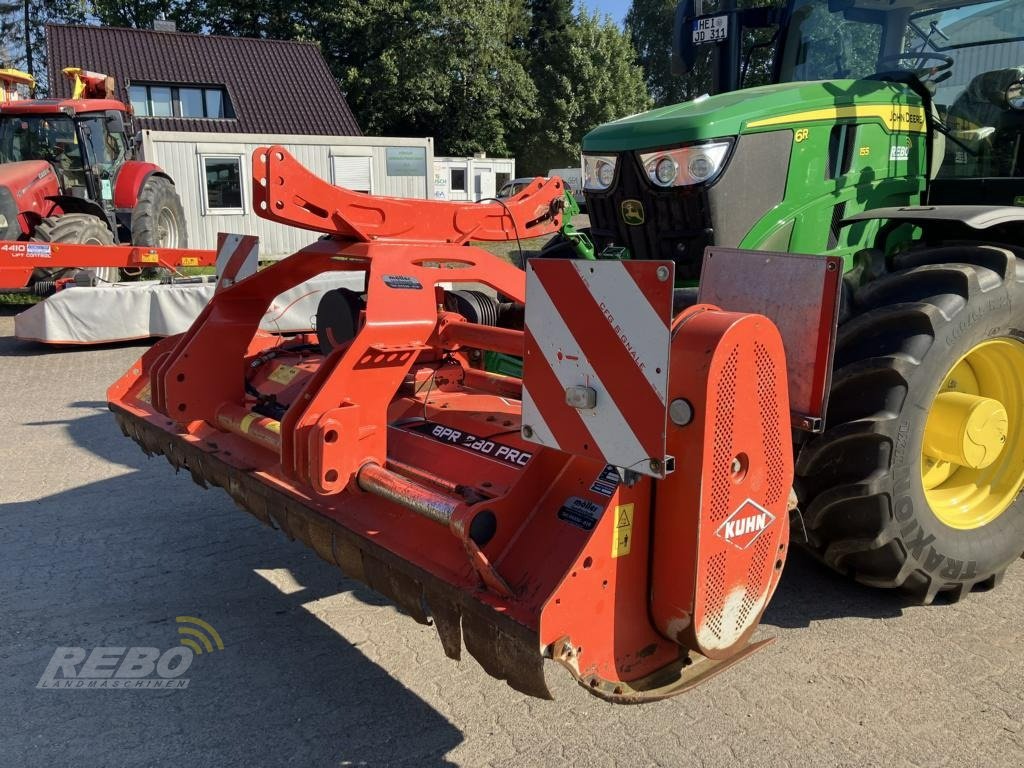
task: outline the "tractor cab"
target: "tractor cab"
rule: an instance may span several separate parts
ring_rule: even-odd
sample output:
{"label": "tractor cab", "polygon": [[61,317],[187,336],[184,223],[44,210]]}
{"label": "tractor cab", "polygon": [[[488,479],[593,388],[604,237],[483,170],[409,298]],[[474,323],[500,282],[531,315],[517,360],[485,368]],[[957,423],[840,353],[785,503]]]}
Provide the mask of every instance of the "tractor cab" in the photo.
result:
{"label": "tractor cab", "polygon": [[682,279],[696,282],[706,245],[841,256],[852,269],[854,254],[877,239],[880,222],[843,223],[870,210],[921,204],[981,204],[1011,206],[1020,201],[1024,170],[1024,0],[919,3],[900,0],[790,0],[784,7],[736,9],[736,2],[684,0],[677,9],[673,60],[675,72],[698,74],[710,63],[709,95],[602,125],[583,138],[585,188],[597,253],[613,248],[634,258],[672,258]]}
{"label": "tractor cab", "polygon": [[90,200],[104,207],[111,205],[113,178],[129,157],[129,142],[125,130],[124,105],[114,100],[90,100],[86,107],[81,100],[34,100],[11,102],[0,107],[0,163],[14,163],[28,161],[44,161],[50,164],[59,182],[62,195]]}
{"label": "tractor cab", "polygon": [[[740,89],[759,73],[749,64],[757,29],[770,32],[778,50],[770,66],[772,83],[867,80],[903,83],[920,97],[927,109],[934,197],[943,202],[978,202],[1013,204],[1017,185],[1005,182],[1024,175],[1024,2],[1013,0],[878,3],[874,0],[792,0],[782,9],[730,9],[734,2],[681,2],[677,14],[675,68],[680,73],[692,67],[702,49],[713,49],[719,91]],[[716,30],[721,37],[711,38],[705,29]],[[728,36],[727,23],[733,21],[733,36]],[[977,182],[951,184],[950,180]]]}

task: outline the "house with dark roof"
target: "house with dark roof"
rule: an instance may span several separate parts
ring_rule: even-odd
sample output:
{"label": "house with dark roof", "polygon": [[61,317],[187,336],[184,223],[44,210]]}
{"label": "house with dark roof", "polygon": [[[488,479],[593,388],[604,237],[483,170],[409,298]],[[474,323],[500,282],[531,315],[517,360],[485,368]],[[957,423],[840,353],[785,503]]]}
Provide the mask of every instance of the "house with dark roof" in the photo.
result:
{"label": "house with dark roof", "polygon": [[317,44],[310,42],[245,38],[181,33],[170,28],[164,31],[77,25],[46,25],[51,96],[69,99],[73,82],[61,76],[63,67],[77,66],[115,76],[118,99],[132,104],[139,129],[205,132],[339,136],[363,135]]}
{"label": "house with dark roof", "polygon": [[189,242],[192,247],[214,247],[218,231],[260,235],[260,258],[288,256],[314,239],[314,234],[262,219],[253,214],[250,157],[257,146],[284,145],[306,166],[334,184],[369,193],[401,197],[434,198],[434,163],[432,138],[365,137],[316,43],[178,33],[171,22],[157,22],[156,29],[146,30],[80,25],[46,25],[50,94],[59,98],[71,97],[71,82],[60,74],[65,67],[79,67],[113,76],[117,98],[131,106],[137,142],[145,158],[163,167],[173,179],[186,212]]}

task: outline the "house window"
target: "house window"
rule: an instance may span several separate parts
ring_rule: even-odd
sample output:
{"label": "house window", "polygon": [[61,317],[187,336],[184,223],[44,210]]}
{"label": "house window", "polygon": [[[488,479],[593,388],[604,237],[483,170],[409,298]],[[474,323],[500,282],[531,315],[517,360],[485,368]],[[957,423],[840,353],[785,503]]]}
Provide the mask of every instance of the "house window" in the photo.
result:
{"label": "house window", "polygon": [[220,214],[231,213],[245,213],[243,204],[242,167],[242,158],[238,156],[202,156],[201,161],[204,178],[204,203],[207,212]]}
{"label": "house window", "polygon": [[141,117],[233,118],[234,114],[224,88],[216,87],[180,86],[154,84],[136,84],[131,85],[128,90],[130,103],[135,114]]}
{"label": "house window", "polygon": [[450,172],[450,189],[453,191],[460,191],[465,192],[467,188],[466,185],[466,170],[453,168]]}
{"label": "house window", "polygon": [[149,114],[155,117],[169,117],[173,115],[172,90],[170,87],[157,86],[148,87],[149,95],[149,102],[150,110]]}

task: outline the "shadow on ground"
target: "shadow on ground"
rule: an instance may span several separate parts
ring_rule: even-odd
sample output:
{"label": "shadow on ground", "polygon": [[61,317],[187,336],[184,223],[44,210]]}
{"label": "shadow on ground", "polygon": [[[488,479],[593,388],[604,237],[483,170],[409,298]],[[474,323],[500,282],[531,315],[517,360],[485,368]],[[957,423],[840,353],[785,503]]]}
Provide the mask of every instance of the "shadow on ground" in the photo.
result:
{"label": "shadow on ground", "polygon": [[[160,459],[149,461],[119,430],[106,412],[71,420],[66,427],[77,443],[133,471],[28,502],[0,505],[0,540],[4,540],[5,623],[0,628],[0,653],[6,673],[0,680],[0,699],[23,702],[19,711],[6,714],[5,754],[12,765],[53,764],[73,755],[77,765],[102,754],[107,765],[154,764],[172,756],[211,765],[444,765],[444,756],[463,740],[462,732],[365,655],[383,626],[390,639],[377,647],[412,653],[394,634],[421,629],[404,616],[387,616],[386,602],[330,567],[305,548],[258,524],[218,492],[203,492]],[[34,688],[57,646],[177,646],[177,615],[201,616],[223,636],[225,650],[198,656],[189,671],[190,686],[182,691],[57,691]],[[348,592],[360,600],[344,604],[346,639],[316,617],[309,603]],[[256,570],[288,574],[301,588],[287,595]],[[105,403],[77,403],[83,410],[105,408]],[[60,739],[52,739],[52,724],[60,723]]]}
{"label": "shadow on ground", "polygon": [[[852,616],[880,618],[901,615],[903,609],[916,603],[909,602],[900,593],[866,587],[834,572],[794,546],[791,550],[779,588],[764,617],[764,623],[782,627],[807,627],[811,622]],[[72,440],[106,460],[139,469],[150,468],[170,476],[174,471],[163,457],[146,458],[134,442],[126,438],[115,440],[96,440],[97,429],[110,429],[113,420],[104,401],[75,402],[71,407],[94,411],[95,415],[74,419],[65,425]],[[207,492],[218,500],[209,502],[225,509],[233,508],[232,502],[221,489],[212,488]],[[355,596],[378,603],[374,593],[360,587]],[[175,479],[184,484],[191,485],[188,473],[184,473]]]}
{"label": "shadow on ground", "polygon": [[[4,570],[13,574],[8,628],[0,627],[0,655],[20,662],[0,684],[4,698],[15,696],[29,705],[13,715],[16,737],[7,740],[19,764],[56,757],[39,750],[39,738],[54,721],[64,723],[63,743],[81,754],[103,754],[111,765],[132,762],[128,756],[171,753],[186,757],[200,754],[216,765],[342,764],[351,765],[438,765],[464,738],[460,730],[371,659],[391,653],[403,653],[405,669],[413,652],[400,638],[421,629],[365,587],[347,579],[308,550],[259,525],[218,490],[203,491],[159,457],[148,460],[133,442],[122,436],[102,400],[73,403],[84,415],[61,422],[72,441],[127,473],[33,501],[0,506],[0,539],[9,542]],[[44,691],[33,688],[57,646],[140,645],[166,648],[177,644],[175,615],[196,615],[214,624],[225,640],[226,650],[196,658],[190,689],[170,692]],[[898,617],[906,605],[899,596],[858,586],[794,550],[779,590],[763,621],[771,627],[805,627],[813,622],[849,616]],[[351,598],[340,604],[342,635],[317,617],[310,603],[341,594]],[[256,571],[287,572],[302,589],[286,595]],[[424,669],[425,684],[443,687],[449,678],[442,668]]]}
{"label": "shadow on ground", "polygon": [[[22,340],[15,337],[12,329],[12,336],[0,336],[0,358],[11,357],[37,357],[72,352],[112,350],[130,348],[137,348],[140,356],[150,346],[160,340],[155,338],[144,340],[85,345],[67,344],[44,344],[39,342]],[[11,306],[0,305],[0,317],[12,317],[25,307],[18,307],[16,311],[11,311]]]}
{"label": "shadow on ground", "polygon": [[901,616],[905,609],[916,604],[898,592],[867,587],[831,570],[794,545],[790,551],[778,589],[762,620],[765,625],[790,628],[804,628],[815,622],[847,617],[884,618]]}

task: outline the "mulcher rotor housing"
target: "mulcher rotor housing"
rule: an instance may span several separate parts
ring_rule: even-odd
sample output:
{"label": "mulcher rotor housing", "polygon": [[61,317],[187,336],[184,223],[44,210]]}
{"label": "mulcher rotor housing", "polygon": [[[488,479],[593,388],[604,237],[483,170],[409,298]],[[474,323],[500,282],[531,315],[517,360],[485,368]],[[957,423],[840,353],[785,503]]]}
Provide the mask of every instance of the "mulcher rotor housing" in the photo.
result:
{"label": "mulcher rotor housing", "polygon": [[[469,244],[469,240],[510,240],[554,232],[561,224],[563,184],[539,179],[504,205],[401,200],[357,194],[322,182],[278,146],[254,153],[255,208],[261,216],[330,235],[237,284],[225,274],[215,296],[189,331],[156,344],[109,390],[110,406],[126,435],[205,485],[219,485],[256,518],[307,544],[325,559],[391,599],[418,621],[435,624],[447,656],[458,659],[464,646],[490,674],[531,695],[549,697],[542,670],[544,659],[558,660],[592,693],[618,703],[651,700],[680,692],[759,647],[750,640],[780,578],[788,544],[788,511],[793,471],[787,362],[779,329],[768,317],[698,304],[672,315],[673,263],[532,259],[524,271]],[[365,271],[365,298],[344,298],[358,328],[352,338],[337,338],[328,322],[320,333],[284,338],[259,332],[258,322],[275,295],[321,272]],[[488,373],[481,364],[483,350],[524,357],[523,378]],[[501,311],[471,312],[487,293],[453,302],[453,283],[485,286],[502,297]]]}

